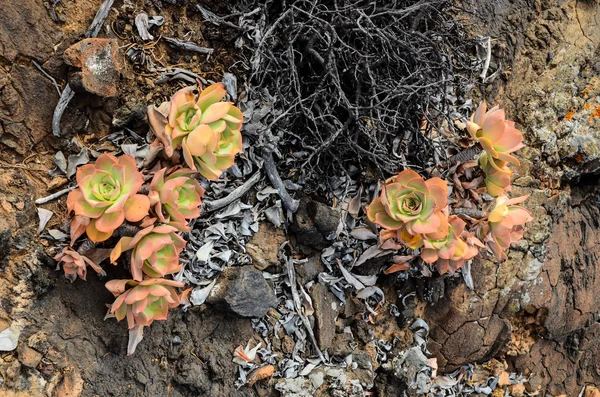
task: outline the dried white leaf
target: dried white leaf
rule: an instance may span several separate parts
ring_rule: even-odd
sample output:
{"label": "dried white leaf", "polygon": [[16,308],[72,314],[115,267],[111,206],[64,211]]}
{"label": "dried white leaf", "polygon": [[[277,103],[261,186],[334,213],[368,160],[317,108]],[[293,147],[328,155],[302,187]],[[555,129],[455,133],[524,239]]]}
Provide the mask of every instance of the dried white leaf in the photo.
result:
{"label": "dried white leaf", "polygon": [[266,217],[274,226],[278,228],[280,227],[282,223],[281,218],[282,213],[281,208],[277,206],[273,206],[265,210],[265,213],[264,211]]}
{"label": "dried white leaf", "polygon": [[314,309],[311,297],[307,293],[302,285],[299,286],[299,287],[302,294],[303,305],[304,309],[304,313],[306,316],[310,316],[314,314]]}
{"label": "dried white leaf", "polygon": [[231,250],[228,250],[221,252],[213,256],[214,259],[219,259],[226,263],[228,263],[232,255],[232,251]]}
{"label": "dried white leaf", "polygon": [[354,266],[359,266],[366,262],[367,260],[388,254],[391,251],[382,249],[377,245],[374,245],[369,248],[363,252],[363,253],[358,259],[355,263]]}
{"label": "dried white leaf", "polygon": [[377,235],[371,231],[372,230],[367,227],[363,226],[360,226],[350,231],[350,235],[355,239],[364,241],[377,239]]}
{"label": "dried white leaf", "polygon": [[20,334],[20,330],[10,327],[0,333],[0,351],[13,351],[17,347]]}
{"label": "dried white leaf", "polygon": [[351,284],[356,290],[361,290],[365,288],[365,286],[358,280],[347,270],[338,261],[338,265],[343,275],[347,282]]}
{"label": "dried white leaf", "polygon": [[356,296],[361,299],[365,299],[375,294],[379,294],[384,301],[384,294],[382,290],[378,287],[374,286],[369,286],[371,287],[367,287],[362,290],[358,292]]}
{"label": "dried white leaf", "polygon": [[459,381],[457,380],[445,375],[442,376],[438,376],[435,380],[435,385],[443,389],[449,389],[456,385]]}
{"label": "dried white leaf", "polygon": [[301,376],[305,376],[309,374],[316,366],[316,365],[310,363],[309,362],[299,374]]}
{"label": "dried white leaf", "polygon": [[254,348],[250,349],[250,343],[249,341],[245,348],[242,348],[242,346],[238,346],[235,351],[234,354],[233,362],[239,365],[244,365],[249,363],[253,361],[259,348],[263,345],[259,342]]}
{"label": "dried white leaf", "polygon": [[194,306],[198,306],[203,304],[209,295],[216,283],[216,279],[214,279],[209,285],[203,288],[198,287],[194,288],[190,294],[190,301]]}
{"label": "dried white leaf", "polygon": [[135,157],[138,145],[136,144],[122,144],[121,147],[121,149],[125,155],[129,155],[133,157]]}
{"label": "dried white leaf", "polygon": [[54,159],[54,163],[58,168],[61,171],[65,174],[67,173],[67,161],[62,151],[58,151],[55,155]]}
{"label": "dried white leaf", "polygon": [[50,219],[53,215],[53,212],[45,209],[43,208],[37,208],[37,210],[39,218],[39,225],[38,229],[37,234],[38,235],[43,231]]}
{"label": "dried white leaf", "polygon": [[216,215],[216,218],[221,219],[234,216],[238,214],[243,210],[252,208],[252,206],[247,204],[241,203],[238,199],[238,201],[232,203],[223,211]]}
{"label": "dried white leaf", "polygon": [[137,346],[143,339],[143,325],[136,324],[133,328],[129,330],[129,337],[127,351],[127,355],[130,356],[134,354]]}
{"label": "dried white leaf", "polygon": [[353,277],[354,277],[366,286],[371,286],[375,285],[376,281],[377,281],[378,277],[377,275],[364,276],[351,273]]}
{"label": "dried white leaf", "polygon": [[348,207],[348,213],[349,213],[355,217],[357,217],[359,211],[361,207],[361,199],[363,188],[361,184],[356,196],[351,200],[350,201]]}
{"label": "dried white leaf", "polygon": [[196,257],[199,261],[208,262],[210,257],[210,254],[212,250],[215,243],[214,240],[210,240],[204,244],[196,253]]}
{"label": "dried white leaf", "polygon": [[269,197],[270,195],[279,193],[278,192],[278,190],[274,188],[269,186],[256,193],[256,196],[257,200],[262,201]]}
{"label": "dried white leaf", "polygon": [[77,166],[87,164],[89,161],[89,157],[88,152],[86,148],[82,148],[79,154],[75,155],[70,155],[68,158],[67,172],[66,173],[67,177],[70,178],[76,173]]}
{"label": "dried white leaf", "polygon": [[63,240],[69,237],[69,235],[57,229],[51,229],[47,232],[56,240]]}

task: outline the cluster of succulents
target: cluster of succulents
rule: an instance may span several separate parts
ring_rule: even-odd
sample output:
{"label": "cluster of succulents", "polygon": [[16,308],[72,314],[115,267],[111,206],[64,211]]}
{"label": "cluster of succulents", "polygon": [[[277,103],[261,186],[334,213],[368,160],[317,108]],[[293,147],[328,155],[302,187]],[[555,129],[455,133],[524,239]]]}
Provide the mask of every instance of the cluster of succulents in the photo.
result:
{"label": "cluster of succulents", "polygon": [[[67,211],[75,215],[71,222],[71,244],[54,258],[62,264],[66,277],[73,281],[77,277],[85,280],[88,265],[100,274],[104,272],[97,264],[72,247],[84,232],[92,243],[110,242],[112,238],[120,237],[110,254],[110,261],[116,265],[124,252],[131,251],[129,266],[132,279],[107,281],[106,286],[116,298],[109,311],[119,320],[126,318],[129,328],[148,326],[155,320],[166,320],[168,309],[179,305],[184,295],[177,292],[184,284],[165,278],[181,271],[179,255],[187,244],[180,233],[189,231],[188,221],[200,216],[201,199],[205,191],[195,177],[199,174],[210,180],[218,179],[225,170],[233,165],[235,155],[242,150],[241,126],[243,119],[242,112],[231,103],[221,101],[227,94],[221,83],[210,86],[200,92],[194,87],[187,87],[177,92],[162,108],[165,112],[164,121],[156,123],[157,113],[149,109],[152,130],[163,147],[166,157],[174,159],[171,165],[155,171],[150,183],[146,182],[133,157],[129,155],[115,156],[108,154],[101,154],[94,164],[84,165],[77,170],[76,178],[78,187],[70,193],[67,199]],[[174,156],[175,150],[181,150],[181,155]],[[177,163],[177,159],[183,159],[185,165]]]}
{"label": "cluster of succulents", "polygon": [[465,125],[472,138],[480,144],[484,151],[479,157],[478,163],[485,176],[485,189],[489,195],[496,198],[495,206],[487,215],[487,219],[467,224],[464,219],[449,214],[447,182],[437,177],[426,180],[408,168],[383,183],[380,195],[373,200],[367,208],[367,218],[382,228],[379,239],[383,242],[392,237],[412,250],[419,250],[420,258],[426,263],[435,265],[439,273],[454,272],[476,256],[486,245],[500,259],[506,259],[505,249],[522,238],[524,230],[523,225],[533,219],[526,209],[516,205],[526,200],[527,196],[510,199],[504,194],[510,190],[511,171],[507,164],[519,165],[519,160],[510,154],[523,147],[523,134],[515,128],[515,123],[506,119],[504,110],[496,106],[486,112],[488,106],[483,102]]}

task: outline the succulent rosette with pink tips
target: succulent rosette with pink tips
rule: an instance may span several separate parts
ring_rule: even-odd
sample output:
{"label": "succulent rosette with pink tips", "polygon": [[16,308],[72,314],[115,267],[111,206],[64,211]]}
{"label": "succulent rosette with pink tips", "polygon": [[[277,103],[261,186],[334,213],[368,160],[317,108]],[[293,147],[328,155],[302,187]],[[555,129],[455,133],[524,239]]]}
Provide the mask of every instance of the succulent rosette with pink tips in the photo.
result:
{"label": "succulent rosette with pink tips", "polygon": [[169,274],[177,273],[181,268],[179,261],[179,255],[183,250],[186,244],[185,240],[176,232],[178,231],[174,226],[160,224],[160,225],[148,227],[140,231],[133,237],[122,237],[117,244],[111,253],[110,258],[111,262],[115,263],[122,253],[128,250],[132,249],[131,260],[131,270],[134,280],[141,281],[144,274],[150,277],[163,277]]}
{"label": "succulent rosette with pink tips", "polygon": [[496,200],[495,206],[488,216],[488,236],[487,241],[490,248],[499,259],[508,258],[503,250],[509,248],[511,244],[519,241],[524,236],[524,224],[533,220],[530,212],[523,207],[516,205],[526,200],[529,196],[523,196],[511,199],[501,194]]}
{"label": "succulent rosette with pink tips", "polygon": [[150,205],[148,197],[137,193],[143,183],[142,175],[138,172],[135,160],[132,156],[124,155],[117,158],[108,154],[102,154],[95,163],[82,166],[77,170],[76,178],[79,187],[70,193],[67,200],[68,212],[74,211],[75,215],[87,217],[92,219],[86,227],[87,236],[94,242],[106,241],[112,234],[124,221],[137,222],[143,219],[148,213]]}
{"label": "succulent rosette with pink tips", "polygon": [[497,106],[495,106],[487,112],[487,105],[484,100],[466,124],[467,129],[473,139],[479,142],[488,155],[491,165],[495,167],[495,159],[518,165],[520,161],[509,153],[511,153],[523,147],[523,136],[521,132],[515,128],[515,122],[506,119],[505,111]]}
{"label": "succulent rosette with pink tips", "polygon": [[166,320],[169,308],[177,307],[180,303],[180,298],[176,292],[175,288],[184,286],[184,283],[174,281],[160,278],[150,278],[142,281],[128,280],[111,280],[106,283],[106,288],[117,298],[110,308],[110,312],[114,314],[118,321],[127,318],[128,328],[132,329],[135,325],[150,326],[154,320]]}
{"label": "succulent rosette with pink tips", "polygon": [[496,160],[491,159],[488,153],[484,152],[479,158],[479,164],[485,175],[485,185],[488,193],[493,197],[501,195],[510,190],[510,185],[512,172],[508,167],[505,161],[496,159]]}
{"label": "succulent rosette with pink tips", "polygon": [[388,230],[397,230],[404,228],[405,232],[412,236],[432,233],[443,235],[447,233],[448,225],[446,215],[441,212],[446,207],[448,192],[446,182],[436,177],[426,181],[414,171],[407,169],[386,181],[380,196],[374,199],[372,203],[367,207],[367,213],[369,220]]}
{"label": "succulent rosette with pink tips", "polygon": [[200,216],[200,207],[202,204],[201,198],[205,191],[199,183],[192,176],[196,173],[190,169],[179,169],[165,177],[166,169],[161,169],[155,175],[150,185],[149,198],[158,218],[161,222],[170,224],[181,231],[189,231],[187,224],[187,220],[196,218]]}
{"label": "succulent rosette with pink tips", "polygon": [[167,123],[165,127],[165,133],[170,139],[173,148],[182,148],[184,160],[189,168],[200,173],[208,179],[215,180],[219,178],[223,171],[231,167],[234,162],[235,155],[242,151],[242,139],[240,131],[243,120],[243,113],[230,102],[221,102],[227,93],[222,84],[218,83],[210,86],[197,94],[195,87],[187,87],[177,92],[171,99]]}
{"label": "succulent rosette with pink tips", "polygon": [[[449,216],[449,223],[448,232],[446,236],[440,239],[436,239],[426,236],[423,239],[423,248],[421,252],[421,258],[428,263],[435,264],[440,274],[448,272],[453,273],[458,269],[464,266],[465,262],[475,257],[479,251],[475,245],[481,247],[485,247],[478,239],[465,232],[465,222],[456,216]],[[467,241],[463,238],[469,237]]]}

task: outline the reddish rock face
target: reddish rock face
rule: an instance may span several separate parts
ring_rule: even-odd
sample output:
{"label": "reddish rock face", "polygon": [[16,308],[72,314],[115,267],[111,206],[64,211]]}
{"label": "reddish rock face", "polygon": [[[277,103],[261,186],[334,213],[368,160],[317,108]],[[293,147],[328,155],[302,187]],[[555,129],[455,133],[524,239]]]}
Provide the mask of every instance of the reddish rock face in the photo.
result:
{"label": "reddish rock face", "polygon": [[117,91],[116,85],[119,79],[119,75],[121,68],[120,62],[118,58],[118,43],[115,39],[89,38],[76,43],[64,51],[64,58],[66,63],[79,69],[70,75],[69,82],[74,91],[86,91],[104,97],[112,97],[116,95]]}
{"label": "reddish rock face", "polygon": [[[442,370],[452,370],[467,362],[484,361],[496,355],[513,338],[511,324],[513,318],[527,318],[539,327],[542,338],[534,342],[529,353],[516,356],[514,363],[516,372],[532,374],[531,387],[545,387],[551,395],[570,394],[586,382],[597,382],[600,378],[600,366],[594,365],[600,353],[600,325],[595,321],[600,300],[600,233],[600,209],[590,201],[579,202],[580,192],[564,193],[549,199],[538,194],[533,196],[532,205],[541,209],[553,221],[546,227],[552,232],[541,246],[531,243],[531,236],[537,235],[536,227],[529,231],[529,247],[513,247],[508,261],[498,264],[484,259],[475,261],[472,267],[475,290],[471,291],[460,281],[446,281],[446,295],[435,304],[426,308],[425,317],[431,327],[429,347]],[[576,373],[578,377],[566,376]]]}

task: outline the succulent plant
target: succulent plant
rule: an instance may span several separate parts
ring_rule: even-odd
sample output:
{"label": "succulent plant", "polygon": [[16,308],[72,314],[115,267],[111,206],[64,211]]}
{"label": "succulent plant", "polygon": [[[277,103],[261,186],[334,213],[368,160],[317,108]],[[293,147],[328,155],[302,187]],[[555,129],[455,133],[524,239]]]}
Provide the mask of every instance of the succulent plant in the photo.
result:
{"label": "succulent plant", "polygon": [[230,102],[221,102],[227,92],[221,83],[216,83],[201,91],[199,95],[195,95],[195,87],[186,87],[177,92],[172,98],[168,118],[168,122],[165,127],[165,134],[170,138],[173,148],[181,147],[184,159],[188,167],[199,172],[208,179],[214,180],[218,179],[224,170],[232,166],[236,154],[242,151],[242,141],[240,130],[243,120],[243,113]]}
{"label": "succulent plant", "polygon": [[[443,274],[447,272],[453,273],[458,269],[462,267],[466,261],[475,257],[479,251],[475,246],[484,247],[482,243],[473,236],[465,232],[465,222],[456,216],[450,216],[448,219],[449,222],[448,233],[444,238],[436,239],[426,236],[423,239],[423,248],[421,252],[421,258],[428,263],[435,263],[439,273]],[[468,238],[467,242],[464,238]]]}
{"label": "succulent plant", "polygon": [[515,204],[519,204],[527,199],[529,195],[510,199],[507,196],[501,195],[496,200],[495,206],[488,216],[487,242],[494,253],[499,259],[508,258],[503,250],[509,248],[511,244],[517,242],[523,237],[524,231],[524,224],[533,220],[533,218],[528,210]]}
{"label": "succulent plant", "polygon": [[191,177],[195,172],[189,169],[181,169],[176,171],[165,177],[166,169],[161,169],[155,175],[150,185],[149,197],[152,205],[160,221],[174,226],[181,231],[189,231],[186,220],[196,218],[200,216],[200,207],[202,203],[201,198],[205,191],[200,184]]}
{"label": "succulent plant", "polygon": [[110,312],[115,314],[118,321],[127,318],[128,326],[131,330],[135,325],[148,326],[155,320],[166,320],[169,308],[177,307],[180,303],[180,299],[175,289],[177,287],[183,287],[184,283],[158,278],[150,278],[142,281],[128,280],[112,280],[106,283],[106,287],[116,298],[115,302],[111,305]]}
{"label": "succulent plant", "polygon": [[[479,141],[485,151],[489,154],[490,158],[497,159],[519,165],[518,159],[509,154],[523,147],[523,136],[521,132],[515,128],[515,122],[506,120],[504,110],[496,106],[486,112],[487,108],[487,103],[483,101],[467,123],[467,129],[473,139]],[[494,161],[489,162],[494,166]]]}
{"label": "succulent plant", "polygon": [[63,264],[63,270],[67,279],[73,281],[78,277],[83,280],[86,280],[87,268],[87,264],[91,267],[99,274],[103,274],[103,269],[85,256],[80,254],[69,246],[67,246],[58,254],[53,258],[58,262]]}
{"label": "succulent plant", "polygon": [[485,175],[485,183],[487,191],[492,197],[496,197],[505,193],[505,192],[510,190],[510,181],[512,172],[508,167],[506,161],[491,158],[487,152],[483,152],[479,158],[479,164]]}
{"label": "succulent plant", "polygon": [[94,242],[106,241],[125,219],[131,222],[137,222],[141,220],[148,214],[150,203],[148,197],[137,193],[143,182],[141,174],[137,170],[135,159],[131,156],[125,155],[118,158],[108,154],[102,154],[94,164],[88,164],[78,168],[76,176],[78,188],[70,192],[67,201],[68,212],[74,211],[75,215],[92,218],[85,230],[88,236]]}
{"label": "succulent plant", "polygon": [[386,181],[380,196],[374,199],[372,203],[367,207],[367,215],[370,221],[375,223],[388,230],[397,230],[404,228],[405,232],[412,236],[434,233],[443,236],[448,232],[447,216],[441,211],[446,207],[448,191],[446,182],[439,178],[435,177],[426,181],[414,171],[407,169]]}
{"label": "succulent plant", "polygon": [[179,256],[186,244],[185,240],[177,234],[177,229],[169,225],[159,225],[157,226],[150,226],[140,231],[133,237],[122,237],[111,253],[110,258],[112,263],[116,262],[123,252],[132,249],[131,260],[131,270],[134,280],[141,281],[144,273],[150,277],[163,277],[168,274],[176,273],[180,271]]}

